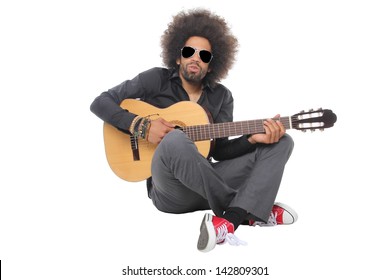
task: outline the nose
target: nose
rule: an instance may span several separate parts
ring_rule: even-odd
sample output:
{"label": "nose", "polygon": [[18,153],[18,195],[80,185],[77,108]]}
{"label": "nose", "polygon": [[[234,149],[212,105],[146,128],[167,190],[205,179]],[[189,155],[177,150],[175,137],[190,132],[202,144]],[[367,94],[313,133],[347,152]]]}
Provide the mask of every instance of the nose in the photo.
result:
{"label": "nose", "polygon": [[201,61],[199,53],[199,50],[196,50],[194,54],[191,58],[192,61],[195,61],[200,62]]}

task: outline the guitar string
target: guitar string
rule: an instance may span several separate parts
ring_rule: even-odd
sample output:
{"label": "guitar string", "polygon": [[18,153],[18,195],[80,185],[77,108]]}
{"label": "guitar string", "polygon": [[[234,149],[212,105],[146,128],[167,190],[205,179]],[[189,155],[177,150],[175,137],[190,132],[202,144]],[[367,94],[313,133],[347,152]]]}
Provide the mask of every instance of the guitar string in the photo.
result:
{"label": "guitar string", "polygon": [[[265,119],[260,120],[242,121],[237,122],[208,124],[185,127],[182,129],[188,134],[191,139],[199,140],[224,137],[227,136],[231,136],[243,134],[256,133],[254,132],[260,133],[265,131],[263,123]],[[288,130],[290,127],[290,117],[283,117],[279,119]],[[297,123],[296,122],[295,118],[291,117],[291,124]],[[210,137],[212,133],[214,137]]]}
{"label": "guitar string", "polygon": [[[244,121],[225,123],[220,123],[199,125],[184,127],[183,130],[188,134],[190,138],[196,141],[222,137],[235,136],[253,133],[262,133],[265,131],[263,123],[265,119],[261,119],[259,120]],[[291,123],[289,117],[283,117],[279,119],[282,123],[287,129],[296,128],[296,126],[300,121],[295,117],[291,117]],[[312,129],[319,129],[322,127],[316,127]],[[311,129],[309,126],[307,129]],[[292,127],[289,126],[292,125]]]}

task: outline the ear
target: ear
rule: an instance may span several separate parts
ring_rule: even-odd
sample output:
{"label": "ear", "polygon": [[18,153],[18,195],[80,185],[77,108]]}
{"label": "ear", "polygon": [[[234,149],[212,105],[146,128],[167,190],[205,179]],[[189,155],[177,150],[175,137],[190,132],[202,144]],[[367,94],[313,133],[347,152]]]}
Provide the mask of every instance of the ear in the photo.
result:
{"label": "ear", "polygon": [[177,58],[176,60],[176,64],[179,65],[180,65],[180,58]]}

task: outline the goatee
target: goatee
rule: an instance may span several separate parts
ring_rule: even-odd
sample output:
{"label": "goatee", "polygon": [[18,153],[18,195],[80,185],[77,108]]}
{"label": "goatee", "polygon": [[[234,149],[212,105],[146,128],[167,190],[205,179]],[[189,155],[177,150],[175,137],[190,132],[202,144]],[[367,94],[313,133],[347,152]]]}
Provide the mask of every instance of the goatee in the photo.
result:
{"label": "goatee", "polygon": [[186,65],[186,67],[181,67],[181,72],[183,77],[187,82],[197,84],[201,82],[205,75],[203,69],[199,67],[199,69],[200,69],[198,73],[193,73],[187,70],[187,67],[190,65]]}

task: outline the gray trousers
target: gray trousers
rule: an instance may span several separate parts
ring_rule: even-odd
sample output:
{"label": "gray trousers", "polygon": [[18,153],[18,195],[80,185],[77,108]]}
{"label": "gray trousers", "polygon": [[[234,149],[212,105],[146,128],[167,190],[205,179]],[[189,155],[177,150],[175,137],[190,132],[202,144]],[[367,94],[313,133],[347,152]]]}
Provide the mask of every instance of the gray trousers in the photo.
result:
{"label": "gray trousers", "polygon": [[155,151],[152,162],[152,170],[153,186],[150,191],[150,195],[155,206],[161,211],[171,213],[184,213],[199,210],[212,209],[217,216],[221,216],[228,207],[239,207],[246,210],[252,218],[267,221],[279,189],[285,165],[293,149],[293,139],[287,134],[277,143],[269,145],[258,145],[255,151],[233,159],[214,163],[210,162],[199,153],[194,143],[181,130],[175,130],[166,135]]}

